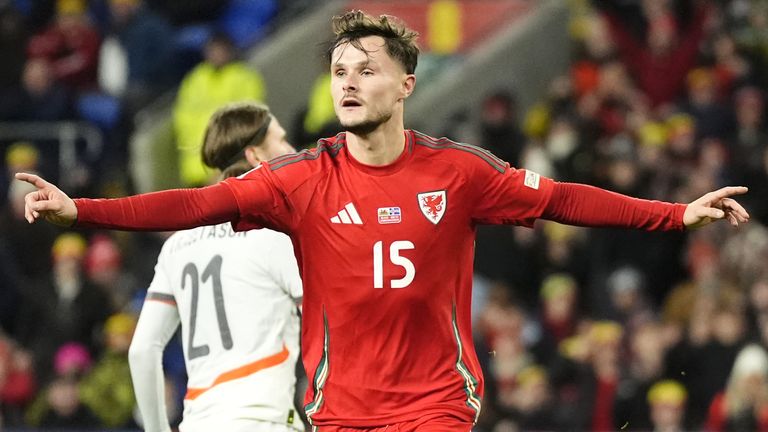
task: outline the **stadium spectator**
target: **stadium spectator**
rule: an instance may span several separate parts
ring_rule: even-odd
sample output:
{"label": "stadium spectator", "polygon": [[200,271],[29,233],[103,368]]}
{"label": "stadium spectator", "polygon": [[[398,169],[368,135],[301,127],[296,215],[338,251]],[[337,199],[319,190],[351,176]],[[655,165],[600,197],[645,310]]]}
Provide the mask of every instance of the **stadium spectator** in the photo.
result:
{"label": "stadium spectator", "polygon": [[[585,230],[581,228],[547,221],[541,223],[542,245],[544,256],[538,259],[545,261],[541,264],[542,268],[542,274],[565,273],[571,276],[581,285],[585,279],[584,269],[585,265],[583,250],[585,246]],[[584,293],[580,286],[578,292],[580,307],[584,304]]]}
{"label": "stadium spectator", "polygon": [[87,373],[93,365],[93,361],[91,355],[86,346],[80,343],[75,342],[71,342],[62,345],[57,351],[55,355],[53,364],[56,375],[66,377],[81,377]]}
{"label": "stadium spectator", "polygon": [[492,371],[497,402],[501,405],[508,404],[514,397],[516,385],[515,378],[523,369],[534,364],[536,360],[526,344],[532,343],[524,337],[527,319],[522,308],[510,301],[508,287],[498,284],[493,286],[489,296],[489,300],[478,321],[478,334],[491,354],[488,367]]}
{"label": "stadium spectator", "polygon": [[[736,179],[750,184],[756,196],[766,196],[768,192],[768,123],[765,112],[765,90],[758,87],[748,86],[737,91],[734,96],[734,105],[736,124],[728,141],[728,145],[731,157],[731,167]],[[764,223],[768,223],[768,201],[751,197],[747,202],[753,210],[756,218]]]}
{"label": "stadium spectator", "polygon": [[106,234],[98,234],[91,238],[84,260],[85,273],[91,283],[100,289],[110,300],[111,311],[126,311],[138,288],[138,282],[134,276],[123,267],[122,254],[117,243]]}
{"label": "stadium spectator", "polygon": [[[28,281],[50,273],[51,263],[49,255],[33,254],[28,250],[32,247],[50,251],[54,241],[59,232],[55,229],[49,229],[29,231],[23,217],[24,196],[31,191],[28,187],[21,186],[16,182],[12,182],[9,187],[7,200],[0,211],[0,237],[13,254],[9,257],[11,265],[23,280]],[[26,167],[32,171],[39,172],[39,151],[29,142],[17,142],[8,147],[5,157],[7,170],[11,172],[19,167]],[[8,297],[8,302],[12,304],[12,297]],[[5,275],[10,276],[12,272]]]}
{"label": "stadium spectator", "polygon": [[38,394],[36,400],[28,407],[25,417],[27,425],[43,428],[94,428],[100,426],[100,422],[90,409],[82,403],[78,387],[84,374],[91,368],[91,357],[85,346],[78,343],[64,343],[56,352],[53,364],[55,371],[55,375],[48,385]]}
{"label": "stadium spectator", "polygon": [[[679,378],[689,391],[688,414],[693,425],[701,424],[706,418],[708,407],[713,398],[726,384],[730,367],[744,343],[746,336],[745,322],[740,309],[729,306],[723,299],[719,299],[700,291],[698,299],[694,303],[687,338],[670,352],[669,367],[672,372],[684,371],[685,375]],[[707,358],[707,362],[701,362],[700,358]]]}
{"label": "stadium spectator", "polygon": [[[5,150],[5,167],[5,172],[0,177],[0,181],[6,188],[10,185],[13,178],[14,172],[20,168],[29,170],[35,172],[41,171],[40,166],[40,155],[38,150],[32,142],[22,140],[11,143]],[[4,199],[6,196],[7,189],[1,192]]]}
{"label": "stadium spectator", "polygon": [[586,381],[583,396],[592,394],[594,398],[591,402],[590,412],[591,416],[589,420],[590,430],[597,431],[614,430],[616,421],[614,409],[621,369],[621,351],[623,332],[622,327],[617,323],[609,321],[597,321],[590,326],[587,342],[590,348],[590,359],[592,381]]}
{"label": "stadium spectator", "polygon": [[61,84],[57,83],[53,75],[50,63],[45,58],[32,58],[26,62],[22,76],[22,85],[14,91],[7,92],[5,99],[0,102],[0,119],[22,121],[54,121],[74,118],[71,103],[71,92]]}
{"label": "stadium spectator", "polygon": [[22,299],[19,310],[16,336],[20,344],[32,352],[35,370],[39,373],[42,382],[47,382],[53,369],[52,360],[55,352],[62,344],[72,341],[83,343],[92,353],[100,352],[94,329],[99,329],[110,312],[108,301],[98,289],[87,282],[83,273],[82,264],[87,244],[81,235],[68,232],[58,236],[51,249],[53,265],[52,276],[41,275],[42,280],[31,282],[22,292]]}
{"label": "stadium spectator", "polygon": [[687,99],[683,109],[688,114],[693,117],[696,128],[697,138],[723,138],[732,127],[732,112],[718,100],[719,96],[716,72],[710,68],[699,67],[690,71],[687,76]]}
{"label": "stadium spectator", "polygon": [[650,415],[652,426],[649,430],[656,432],[682,432],[690,429],[686,426],[685,419],[685,403],[687,399],[687,391],[679,382],[672,380],[663,380],[656,383],[649,389],[647,397],[647,402],[650,407]]}
{"label": "stadium spectator", "polygon": [[615,47],[612,41],[606,21],[596,14],[588,12],[578,18],[583,25],[575,24],[581,30],[576,36],[577,46],[575,50],[575,58],[569,72],[572,80],[573,90],[577,98],[593,93],[597,88],[600,80],[599,66],[612,58],[615,54]]}
{"label": "stadium spectator", "polygon": [[731,370],[725,390],[714,397],[710,406],[706,426],[706,430],[714,432],[737,430],[744,430],[761,431],[768,430],[768,357],[763,347],[756,345],[748,345],[738,354]]}
{"label": "stadium spectator", "polygon": [[309,98],[305,110],[300,111],[297,121],[298,124],[294,127],[294,136],[300,148],[312,147],[321,138],[334,135],[339,132],[341,128],[335,115],[333,104],[328,88],[330,87],[331,76],[328,72],[323,72],[316,78],[309,95]]}
{"label": "stadium spectator", "polygon": [[88,17],[86,0],[56,0],[56,13],[53,23],[41,33],[35,35],[29,40],[28,51],[29,58],[42,58],[48,61],[51,67],[52,75],[56,81],[66,85],[71,89],[84,90],[93,89],[96,85],[96,71],[101,38],[97,30]]}
{"label": "stadium spectator", "polygon": [[134,426],[132,414],[136,405],[130,374],[128,359],[128,351],[136,324],[136,317],[127,313],[117,313],[109,317],[104,324],[105,350],[82,380],[79,386],[81,400],[100,420],[102,426],[109,428],[129,428]]}
{"label": "stadium spectator", "polygon": [[105,147],[98,160],[92,162],[92,176],[98,183],[110,180],[101,178],[109,173],[118,173],[128,161],[128,143],[133,132],[136,114],[173,85],[178,77],[174,70],[173,39],[173,29],[166,19],[145,6],[143,0],[108,0],[109,11],[103,42],[99,55],[98,74],[99,90],[85,95],[77,102],[80,115],[101,128],[105,136]]}
{"label": "stadium spectator", "polygon": [[758,82],[753,65],[742,53],[735,41],[733,36],[725,31],[722,31],[714,35],[712,40],[713,72],[716,78],[717,90],[717,99],[722,102],[726,100],[735,91],[742,87]]}
{"label": "stadium spectator", "polygon": [[748,308],[749,328],[749,334],[750,340],[757,341],[764,345],[768,345],[768,279],[767,275],[756,275],[755,279],[749,284],[749,304]]}
{"label": "stadium spectator", "polygon": [[515,378],[515,386],[513,392],[505,399],[501,410],[504,420],[510,421],[517,430],[558,430],[564,426],[557,404],[556,400],[550,387],[549,379],[546,369],[537,365],[530,365],[519,372]]}
{"label": "stadium spectator", "polygon": [[663,378],[666,372],[665,357],[668,347],[664,338],[663,327],[654,321],[646,321],[635,326],[631,333],[627,335],[628,345],[627,365],[623,368],[617,389],[614,408],[615,430],[621,429],[643,431],[652,430],[654,425],[650,408],[647,402],[647,396],[656,382]]}
{"label": "stadium spectator", "polygon": [[731,137],[731,144],[734,167],[736,171],[744,170],[753,175],[761,171],[761,151],[768,147],[765,140],[768,135],[765,113],[765,94],[760,88],[748,86],[742,88],[735,93],[733,106],[735,113],[736,124]]}
{"label": "stadium spectator", "polygon": [[23,410],[35,395],[37,385],[36,378],[32,365],[31,356],[0,330],[0,426],[22,426]]}
{"label": "stadium spectator", "polygon": [[564,180],[573,181],[591,181],[593,176],[590,171],[591,165],[589,152],[592,151],[584,145],[581,128],[578,120],[572,113],[563,113],[553,118],[549,129],[549,133],[544,145],[555,170],[563,176]]}
{"label": "stadium spectator", "polygon": [[620,372],[620,360],[622,329],[618,324],[608,321],[584,322],[576,335],[563,341],[560,345],[558,355],[550,361],[549,369],[553,387],[557,396],[559,417],[565,420],[563,427],[568,429],[601,431],[614,429],[614,404]]}
{"label": "stadium spectator", "polygon": [[217,109],[230,102],[245,101],[259,102],[264,100],[266,96],[263,80],[260,73],[236,58],[236,50],[230,38],[222,33],[216,33],[207,42],[204,52],[205,60],[187,74],[181,84],[173,110],[174,131],[179,157],[180,181],[184,186],[199,186],[209,183],[214,173],[206,168],[199,158],[205,129],[208,120]]}
{"label": "stadium spectator", "polygon": [[765,89],[768,85],[767,73],[768,63],[768,18],[768,5],[764,2],[758,1],[750,3],[748,8],[728,8],[729,16],[733,17],[733,26],[731,31],[739,49],[746,54],[750,62],[754,67],[758,85]]}
{"label": "stadium spectator", "polygon": [[513,166],[518,166],[525,138],[517,125],[517,102],[514,95],[510,91],[504,90],[498,90],[486,96],[481,105],[480,118],[480,145],[492,151],[495,155],[508,162]]}
{"label": "stadium spectator", "polygon": [[26,61],[26,46],[29,35],[28,28],[25,24],[24,16],[18,11],[12,2],[5,2],[0,5],[0,51],[4,56],[4,60],[0,66],[0,96],[5,97],[7,91],[19,86],[23,68]]}
{"label": "stadium spectator", "polygon": [[654,313],[648,302],[643,274],[635,268],[628,266],[622,266],[611,272],[606,281],[607,293],[610,299],[610,307],[609,318],[619,322],[627,331],[632,332],[639,326],[654,318]]}
{"label": "stadium spectator", "polygon": [[578,283],[570,274],[553,274],[545,278],[541,285],[540,293],[542,308],[540,319],[545,338],[553,351],[566,339],[576,335],[579,318],[578,300],[579,296]]}
{"label": "stadium spectator", "polygon": [[[102,61],[99,65],[99,81],[102,88],[113,90],[112,94],[121,98],[124,115],[132,122],[132,115],[170,86],[174,78],[171,72],[172,59],[170,42],[173,38],[172,28],[165,18],[145,7],[142,0],[109,0],[111,22],[105,36],[105,46],[100,55]],[[115,77],[121,77],[125,81],[116,83],[112,82]]]}
{"label": "stadium spectator", "polygon": [[630,71],[638,86],[647,97],[651,106],[655,108],[670,103],[674,103],[683,93],[687,72],[695,66],[700,44],[704,38],[706,22],[711,11],[705,3],[691,2],[696,4],[690,23],[685,28],[667,2],[643,2],[643,6],[654,5],[641,8],[642,14],[633,16],[634,20],[647,18],[647,29],[642,40],[632,33],[633,26],[622,20],[622,16],[632,15],[627,11],[618,10],[622,4],[604,0],[594,2],[602,8],[609,25],[611,34],[622,60]]}

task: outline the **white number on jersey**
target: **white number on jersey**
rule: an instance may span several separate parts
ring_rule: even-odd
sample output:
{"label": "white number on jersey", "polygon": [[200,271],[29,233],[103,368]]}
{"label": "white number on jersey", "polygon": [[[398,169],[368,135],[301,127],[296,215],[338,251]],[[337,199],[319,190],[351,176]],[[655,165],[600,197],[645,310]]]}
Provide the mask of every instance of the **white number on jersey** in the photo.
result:
{"label": "white number on jersey", "polygon": [[[413,243],[409,241],[395,241],[390,245],[389,252],[390,263],[405,268],[405,276],[400,279],[392,280],[390,284],[390,288],[404,288],[411,284],[415,276],[415,267],[412,261],[407,258],[400,255],[400,251],[414,249],[415,247]],[[383,265],[383,241],[378,241],[373,246],[374,287],[375,288],[384,288]]]}

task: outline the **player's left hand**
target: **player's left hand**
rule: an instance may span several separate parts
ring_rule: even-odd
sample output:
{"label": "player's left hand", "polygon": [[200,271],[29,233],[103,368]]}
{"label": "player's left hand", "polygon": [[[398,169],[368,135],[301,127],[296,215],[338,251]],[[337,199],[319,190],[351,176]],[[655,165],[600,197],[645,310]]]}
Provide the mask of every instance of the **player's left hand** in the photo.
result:
{"label": "player's left hand", "polygon": [[731,225],[735,227],[742,223],[746,223],[750,217],[747,211],[736,201],[729,197],[745,194],[749,189],[741,186],[729,186],[706,194],[689,204],[684,212],[683,223],[687,229],[695,229],[709,224],[717,220],[726,219]]}

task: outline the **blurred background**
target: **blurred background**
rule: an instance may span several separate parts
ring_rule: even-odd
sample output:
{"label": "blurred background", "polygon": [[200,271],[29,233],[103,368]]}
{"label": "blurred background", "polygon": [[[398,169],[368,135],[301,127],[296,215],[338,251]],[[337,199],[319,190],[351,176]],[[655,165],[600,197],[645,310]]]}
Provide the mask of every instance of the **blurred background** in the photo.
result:
{"label": "blurred background", "polygon": [[[127,364],[127,349],[159,249],[168,234],[61,230],[46,224],[28,225],[22,215],[27,185],[10,180],[17,171],[38,172],[74,196],[104,197],[207,184],[215,175],[199,163],[199,146],[208,115],[228,101],[256,100],[268,103],[298,149],[339,131],[329,94],[323,42],[330,37],[330,16],[351,8],[396,15],[422,34],[416,90],[406,105],[406,127],[488,148],[511,164],[563,181],[582,182],[643,198],[688,202],[708,191],[729,184],[747,185],[751,192],[740,199],[753,219],[736,230],[724,223],[686,233],[652,233],[607,229],[580,229],[539,220],[534,228],[482,227],[478,230],[474,300],[475,340],[486,378],[486,396],[476,431],[768,430],[768,133],[765,110],[768,81],[768,0],[346,0],[315,2],[308,0],[0,0],[0,302],[0,430],[138,430],[140,426]],[[180,344],[174,339],[165,352],[169,417],[178,424],[186,379]]]}

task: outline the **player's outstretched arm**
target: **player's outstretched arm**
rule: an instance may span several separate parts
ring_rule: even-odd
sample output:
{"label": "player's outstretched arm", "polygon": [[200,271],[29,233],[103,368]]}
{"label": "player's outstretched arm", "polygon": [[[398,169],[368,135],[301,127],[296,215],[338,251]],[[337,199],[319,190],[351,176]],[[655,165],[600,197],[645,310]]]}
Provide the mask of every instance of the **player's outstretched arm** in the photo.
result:
{"label": "player's outstretched arm", "polygon": [[554,182],[551,198],[542,213],[541,218],[561,223],[580,226],[633,228],[651,231],[661,231],[691,229],[700,227],[720,219],[727,219],[734,227],[749,220],[749,215],[744,208],[730,197],[746,193],[747,187],[727,187],[708,193],[689,204],[673,203],[635,198],[592,186],[583,184]]}
{"label": "player's outstretched arm", "polygon": [[[76,223],[80,228],[96,228],[141,231],[170,231],[220,223],[234,220],[238,215],[238,203],[231,189],[223,182],[202,188],[184,189],[174,189],[112,199],[89,199],[83,198],[71,199],[54,185],[33,174],[19,173],[15,178],[34,184],[38,190],[26,196],[25,211],[27,220],[31,223],[40,218],[61,226],[72,226]],[[262,195],[256,197],[267,203],[272,196],[270,191],[261,184]]]}
{"label": "player's outstretched arm", "polygon": [[37,190],[26,195],[25,200],[25,217],[30,224],[41,218],[53,224],[66,227],[72,226],[77,218],[77,208],[73,200],[70,198],[55,185],[46,181],[38,175],[26,173],[17,173],[15,176],[16,179],[27,182],[35,186]]}
{"label": "player's outstretched arm", "polygon": [[749,213],[736,201],[730,197],[745,194],[749,188],[738,186],[731,186],[729,187],[724,187],[718,190],[710,192],[692,202],[687,206],[683,216],[683,223],[687,229],[695,229],[709,224],[715,221],[723,219],[727,220],[731,225],[736,226],[749,220]]}

